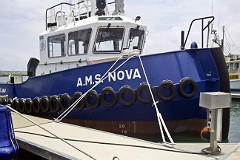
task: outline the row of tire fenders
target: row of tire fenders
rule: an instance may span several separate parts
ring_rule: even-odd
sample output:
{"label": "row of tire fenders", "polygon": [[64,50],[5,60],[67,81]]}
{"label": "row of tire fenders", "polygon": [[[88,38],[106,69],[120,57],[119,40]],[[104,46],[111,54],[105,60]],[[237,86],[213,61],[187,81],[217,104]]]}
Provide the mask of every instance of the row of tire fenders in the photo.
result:
{"label": "row of tire fenders", "polygon": [[[149,92],[149,88],[147,83],[141,83],[136,91],[127,85],[121,87],[118,94],[117,94],[112,87],[108,87],[104,88],[100,96],[95,90],[88,91],[88,93],[80,103],[76,107],[77,110],[82,110],[85,106],[91,109],[95,109],[99,106],[100,102],[107,107],[111,107],[115,105],[118,99],[122,105],[129,106],[133,104],[137,99],[142,103],[148,103],[152,102],[152,98]],[[25,99],[21,98],[21,99],[14,98],[12,101],[11,99],[7,102],[11,104],[12,107],[22,113],[33,114],[45,113],[50,112],[57,112],[61,110],[64,110],[68,107],[80,97],[82,96],[82,92],[75,92],[72,98],[66,93],[59,96],[54,95],[50,97],[44,96],[40,98],[36,96],[33,100],[29,98]],[[157,88],[156,94],[160,100],[167,102],[172,101],[175,97],[177,93],[177,90],[174,84],[169,80],[164,80]],[[191,98],[195,95],[197,91],[197,87],[196,82],[188,77],[184,77],[180,82],[178,88],[179,93],[182,97],[187,98]],[[185,86],[190,86],[190,91],[186,92]],[[168,95],[164,94],[164,90],[168,90]],[[147,91],[148,94],[144,96],[143,93]],[[152,92],[154,93],[154,89],[151,87]],[[2,100],[2,104],[7,103]]]}

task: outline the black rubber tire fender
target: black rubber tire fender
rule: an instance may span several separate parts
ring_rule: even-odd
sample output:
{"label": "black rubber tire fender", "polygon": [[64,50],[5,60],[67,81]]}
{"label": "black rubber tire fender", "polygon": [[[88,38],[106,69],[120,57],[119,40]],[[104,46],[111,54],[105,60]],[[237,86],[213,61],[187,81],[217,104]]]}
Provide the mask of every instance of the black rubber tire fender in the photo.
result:
{"label": "black rubber tire fender", "polygon": [[[172,81],[168,80],[164,80],[158,87],[157,90],[157,94],[158,98],[166,102],[168,102],[174,99],[176,95],[177,91],[175,86],[174,85]],[[168,88],[172,91],[171,92],[170,96],[164,96],[162,93],[162,92],[164,88]]]}
{"label": "black rubber tire fender", "polygon": [[[152,101],[152,97],[149,91],[149,88],[147,83],[145,82],[143,83],[141,83],[138,88],[136,94],[138,100],[142,103],[150,103]],[[148,91],[150,96],[147,98],[142,97],[142,92],[143,90],[147,90]],[[150,86],[152,92],[153,94],[153,88]]]}
{"label": "black rubber tire fender", "polygon": [[[109,86],[107,87],[105,87],[102,92],[101,95],[100,99],[101,97],[101,102],[104,106],[109,107],[111,107],[115,105],[117,101],[117,95],[113,88]],[[111,102],[106,101],[105,96],[108,94],[112,95],[112,97],[113,97]]]}
{"label": "black rubber tire fender", "polygon": [[61,95],[60,100],[59,102],[62,110],[64,110],[68,108],[71,104],[71,98],[68,93],[65,93]]}
{"label": "black rubber tire fender", "polygon": [[50,111],[55,112],[57,112],[61,110],[60,104],[59,101],[59,97],[55,95],[51,96],[48,103],[49,103]]}
{"label": "black rubber tire fender", "polygon": [[19,107],[19,100],[16,98],[14,98],[12,103],[11,106],[12,108],[18,111]]}
{"label": "black rubber tire fender", "polygon": [[[88,92],[85,97],[85,104],[88,108],[92,109],[96,109],[99,105],[100,102],[100,98],[98,94],[95,90],[92,90]],[[90,97],[95,98],[95,103],[93,104],[90,103],[90,98],[92,98]]]}
{"label": "black rubber tire fender", "polygon": [[39,103],[41,110],[42,113],[46,113],[50,111],[50,107],[48,101],[49,103],[49,98],[46,96],[42,96],[44,97],[41,97],[40,101],[40,105]]}
{"label": "black rubber tire fender", "polygon": [[34,114],[38,115],[41,111],[40,104],[40,98],[39,97],[35,97],[33,100],[32,105],[32,109]]}
{"label": "black rubber tire fender", "polygon": [[11,105],[13,100],[12,99],[8,99],[8,104]]}
{"label": "black rubber tire fender", "polygon": [[[75,92],[71,100],[71,104],[72,104],[83,95],[82,94],[81,92]],[[84,99],[84,98],[76,105],[75,109],[78,110],[83,110],[85,106]]]}
{"label": "black rubber tire fender", "polygon": [[25,106],[24,104],[25,111],[27,114],[31,114],[33,112],[32,105],[32,100],[29,98],[28,97],[25,101]]}
{"label": "black rubber tire fender", "polygon": [[24,113],[25,111],[25,107],[24,109],[25,104],[25,100],[26,99],[23,98],[19,99],[19,106],[18,110],[20,113]]}
{"label": "black rubber tire fender", "polygon": [[[122,86],[119,91],[118,95],[118,99],[121,104],[128,106],[132,105],[135,101],[136,99],[136,94],[134,90],[134,88],[133,90],[130,86],[126,85],[124,86]],[[123,97],[124,93],[126,93],[126,92],[130,93],[131,97],[131,100],[130,101],[126,101]]]}
{"label": "black rubber tire fender", "polygon": [[[181,79],[179,86],[179,91],[180,95],[186,98],[190,98],[194,97],[197,91],[197,85],[195,81],[188,77],[183,77],[185,78]],[[192,87],[192,92],[190,93],[186,93],[184,89],[184,87],[187,85],[191,85]]]}
{"label": "black rubber tire fender", "polygon": [[2,98],[1,104],[3,105],[7,105],[7,100],[4,98]]}

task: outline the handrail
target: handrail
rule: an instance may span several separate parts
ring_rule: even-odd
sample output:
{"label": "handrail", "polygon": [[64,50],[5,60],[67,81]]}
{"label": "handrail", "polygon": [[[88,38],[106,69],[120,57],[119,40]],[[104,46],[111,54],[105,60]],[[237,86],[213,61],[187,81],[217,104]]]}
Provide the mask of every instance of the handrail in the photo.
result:
{"label": "handrail", "polygon": [[[184,48],[185,50],[185,46],[188,39],[188,37],[190,33],[192,25],[195,21],[201,20],[202,22],[202,49],[203,47],[203,33],[205,29],[209,27],[209,26],[213,21],[215,18],[214,16],[207,16],[209,17],[198,18],[194,19],[191,23],[189,27],[189,28],[186,39],[185,40],[183,46],[181,46],[182,51]],[[211,17],[211,21],[209,21],[207,25],[204,27],[204,20],[206,19],[210,19]]]}

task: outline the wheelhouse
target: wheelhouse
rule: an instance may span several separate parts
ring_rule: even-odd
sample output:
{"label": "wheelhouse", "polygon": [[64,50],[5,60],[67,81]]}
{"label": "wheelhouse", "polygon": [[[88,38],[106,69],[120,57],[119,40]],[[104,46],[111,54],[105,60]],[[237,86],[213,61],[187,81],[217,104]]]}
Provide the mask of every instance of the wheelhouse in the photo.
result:
{"label": "wheelhouse", "polygon": [[[36,71],[36,75],[40,75],[47,74],[63,70],[77,67],[92,64],[116,59],[120,57],[123,50],[127,49],[130,50],[139,50],[141,55],[143,49],[146,35],[146,27],[141,24],[135,19],[128,18],[123,15],[99,15],[89,16],[89,13],[84,17],[74,15],[66,15],[66,12],[61,10],[56,12],[55,10],[53,16],[45,16],[48,17],[55,17],[55,20],[46,23],[46,31],[40,35],[40,61]],[[72,5],[63,3],[65,4],[59,4],[60,6],[67,5],[73,6]],[[82,3],[88,2],[90,0],[83,0]],[[50,8],[54,10],[57,6]]]}

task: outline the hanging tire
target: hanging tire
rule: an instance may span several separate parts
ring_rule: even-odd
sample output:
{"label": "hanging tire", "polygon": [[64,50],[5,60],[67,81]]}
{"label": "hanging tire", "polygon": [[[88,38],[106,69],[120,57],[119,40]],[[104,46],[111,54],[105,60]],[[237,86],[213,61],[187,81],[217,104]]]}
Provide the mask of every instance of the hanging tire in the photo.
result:
{"label": "hanging tire", "polygon": [[[149,88],[147,83],[141,83],[138,88],[136,93],[137,97],[138,100],[142,103],[150,103],[152,101],[152,97],[150,91],[149,93]],[[146,97],[145,97],[144,93],[146,93],[146,91],[149,95]],[[150,86],[152,92],[153,94],[153,88]]]}
{"label": "hanging tire", "polygon": [[16,97],[14,100],[13,98],[13,101],[11,105],[12,108],[18,111],[19,107],[19,101]]}
{"label": "hanging tire", "polygon": [[39,103],[41,110],[42,113],[46,113],[50,111],[50,109],[48,101],[49,101],[47,96],[43,96],[40,100],[40,105]]}
{"label": "hanging tire", "polygon": [[57,112],[61,110],[61,108],[59,102],[59,97],[55,95],[53,96],[51,96],[48,103],[50,108],[50,111],[55,112]]}
{"label": "hanging tire", "polygon": [[[195,93],[196,95],[197,90],[197,86],[196,82],[188,77],[183,78],[180,82],[179,87],[179,91],[180,95],[186,98],[190,98],[194,97]],[[189,88],[186,88],[187,87]]]}
{"label": "hanging tire", "polygon": [[32,100],[29,98],[25,100],[25,106],[24,104],[25,111],[27,114],[31,114],[33,112],[32,107]]}
{"label": "hanging tire", "polygon": [[32,107],[33,113],[37,115],[41,112],[40,103],[40,98],[39,97],[35,97],[32,102]]}
{"label": "hanging tire", "polygon": [[[122,86],[119,91],[118,95],[118,99],[120,103],[127,106],[131,105],[135,102],[136,98],[136,96],[135,92],[130,86],[126,85],[127,86]],[[130,99],[127,99],[126,96],[130,96]]]}
{"label": "hanging tire", "polygon": [[8,99],[8,104],[12,105],[10,104],[12,104],[12,99]]}
{"label": "hanging tire", "polygon": [[[162,100],[167,102],[173,100],[175,98],[176,94],[177,90],[176,92],[176,87],[174,85],[172,81],[168,80],[165,80],[158,86],[157,91],[158,98]],[[165,94],[164,92],[165,90]],[[169,93],[171,94],[168,94]]]}
{"label": "hanging tire", "polygon": [[3,105],[7,105],[7,100],[4,98],[2,98],[1,104]]}
{"label": "hanging tire", "polygon": [[[82,93],[80,92],[75,92],[71,100],[71,104],[72,104],[82,96]],[[85,106],[84,102],[84,98],[76,105],[75,109],[80,110],[82,110]]]}
{"label": "hanging tire", "polygon": [[19,106],[18,110],[20,113],[24,113],[25,111],[25,107],[24,109],[25,103],[25,99],[21,98],[20,100],[19,98]]}
{"label": "hanging tire", "polygon": [[71,98],[68,93],[65,93],[61,95],[60,100],[60,105],[62,110],[64,110],[68,108],[71,104]]}
{"label": "hanging tire", "polygon": [[92,109],[96,109],[99,105],[100,99],[98,93],[94,90],[92,90],[88,92],[85,97],[85,104],[88,108]]}
{"label": "hanging tire", "polygon": [[[102,92],[101,95],[101,102],[104,106],[108,107],[111,107],[115,105],[117,101],[117,95],[112,87],[105,87]],[[107,99],[111,99],[110,101]]]}

